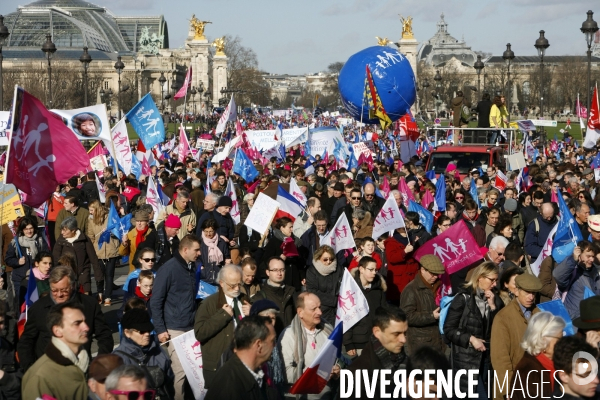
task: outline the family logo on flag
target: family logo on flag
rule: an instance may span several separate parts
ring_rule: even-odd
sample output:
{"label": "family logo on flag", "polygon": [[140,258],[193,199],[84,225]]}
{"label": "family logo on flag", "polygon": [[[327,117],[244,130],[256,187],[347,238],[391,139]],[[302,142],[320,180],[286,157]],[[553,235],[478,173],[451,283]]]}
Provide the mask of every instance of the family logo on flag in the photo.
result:
{"label": "family logo on flag", "polygon": [[393,231],[398,228],[405,227],[404,221],[402,217],[399,209],[393,196],[389,196],[379,213],[375,219],[372,235],[373,239],[377,240],[383,233]]}
{"label": "family logo on flag", "polygon": [[356,281],[352,276],[349,271],[345,268],[339,292],[335,326],[343,322],[343,333],[345,333],[369,313],[369,306],[366,298],[362,292]]}
{"label": "family logo on flag", "polygon": [[353,248],[355,246],[355,242],[352,235],[352,232],[345,213],[342,213],[338,219],[335,225],[325,237],[321,241],[320,245],[330,245],[334,249],[335,253],[339,252],[339,251]]}
{"label": "family logo on flag", "polygon": [[111,132],[111,136],[115,150],[116,156],[116,160],[122,168],[125,175],[129,175],[131,172],[133,154],[130,145],[125,122],[125,118],[123,118],[114,126]]}
{"label": "family logo on flag", "polygon": [[423,244],[415,253],[415,258],[418,262],[425,254],[432,254],[437,256],[445,267],[448,274],[454,273],[471,264],[475,263],[483,258],[474,238],[468,229],[464,221],[461,220],[444,232]]}
{"label": "family logo on flag", "polygon": [[165,141],[165,134],[162,116],[149,92],[126,114],[126,117],[144,144],[145,148],[149,149]]}
{"label": "family logo on flag", "polygon": [[290,187],[289,191],[292,196],[304,207],[306,207],[307,203],[307,199],[306,197],[298,185],[295,179],[296,178],[292,178],[290,182]]}
{"label": "family logo on flag", "polygon": [[553,242],[553,237],[557,230],[560,223],[556,223],[552,230],[551,230],[539,255],[535,262],[530,265],[532,271],[535,276],[539,276],[541,264],[542,264],[543,260],[552,255],[552,251],[554,240]]}

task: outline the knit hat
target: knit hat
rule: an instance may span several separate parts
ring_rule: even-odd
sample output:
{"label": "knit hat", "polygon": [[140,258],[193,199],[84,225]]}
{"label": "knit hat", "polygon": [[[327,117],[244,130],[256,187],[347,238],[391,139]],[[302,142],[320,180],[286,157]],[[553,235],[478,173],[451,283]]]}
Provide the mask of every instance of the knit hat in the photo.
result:
{"label": "knit hat", "polygon": [[169,214],[166,219],[164,225],[165,227],[178,229],[181,228],[182,224],[179,217],[173,214]]}
{"label": "knit hat", "polygon": [[439,275],[446,273],[444,266],[438,256],[433,255],[429,254],[421,257],[419,261],[422,267],[431,273]]}
{"label": "knit hat", "polygon": [[504,209],[507,211],[513,212],[516,211],[517,207],[517,201],[511,198],[507,199],[506,198],[504,205]]}
{"label": "knit hat", "polygon": [[225,206],[226,207],[232,207],[232,202],[231,198],[226,196],[221,196],[223,197],[220,197],[218,202],[217,207]]}
{"label": "knit hat", "polygon": [[277,305],[277,304],[272,301],[268,299],[262,299],[253,303],[250,310],[250,315],[257,315],[261,312],[266,310],[273,309],[277,311],[281,310],[280,309]]}
{"label": "knit hat", "polygon": [[154,326],[151,321],[150,317],[147,311],[143,309],[138,309],[134,308],[124,313],[121,323],[123,329],[133,329],[137,330],[141,332],[150,332],[154,331]]}
{"label": "knit hat", "polygon": [[149,215],[146,211],[140,210],[136,211],[136,212],[134,217],[136,221],[144,221],[148,222],[149,220]]}
{"label": "knit hat", "polygon": [[115,369],[120,366],[124,364],[123,360],[120,356],[113,354],[101,354],[94,358],[89,367],[89,377],[100,383],[104,383],[108,375]]}

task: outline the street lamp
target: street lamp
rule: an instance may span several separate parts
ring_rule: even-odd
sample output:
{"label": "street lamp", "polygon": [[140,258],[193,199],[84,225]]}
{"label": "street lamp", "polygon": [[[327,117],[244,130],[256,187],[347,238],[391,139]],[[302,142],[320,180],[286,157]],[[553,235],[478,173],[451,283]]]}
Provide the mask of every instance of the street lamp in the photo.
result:
{"label": "street lamp", "polygon": [[164,85],[166,81],[166,77],[164,76],[164,72],[161,72],[161,74],[159,78],[158,79],[159,85],[160,83],[161,93],[161,113],[164,113]]}
{"label": "street lamp", "polygon": [[427,78],[425,77],[423,81],[422,86],[424,90],[425,94],[425,117],[427,117],[427,112],[428,96],[427,98],[428,93],[428,89],[430,85]]}
{"label": "street lamp", "polygon": [[434,77],[434,79],[438,96],[438,100],[436,102],[436,117],[439,117],[439,111],[438,102],[441,106],[441,98],[440,94],[441,88],[442,77],[440,74],[439,70],[436,70],[436,74]]}
{"label": "street lamp", "polygon": [[111,98],[113,94],[112,89],[109,89],[109,90],[105,92],[104,89],[101,89],[99,93],[101,98],[101,101],[107,105],[107,109],[110,110],[111,110]]}
{"label": "street lamp", "polygon": [[507,43],[507,48],[502,57],[507,64],[507,86],[508,86],[506,98],[507,102],[508,114],[508,120],[510,123],[511,108],[510,101],[511,91],[510,70],[510,66],[512,61],[515,57],[514,53],[511,49],[511,43]]}
{"label": "street lamp", "polygon": [[123,70],[125,67],[124,63],[121,60],[121,56],[117,56],[117,61],[114,66],[114,67],[118,74],[118,93],[117,91],[118,99],[118,119],[120,122],[121,118],[121,74]]}
{"label": "street lamp", "polygon": [[482,71],[485,66],[481,59],[481,55],[477,55],[477,60],[474,64],[474,69],[476,70],[478,82],[478,88],[477,86],[479,100],[481,99],[480,80],[480,76]]}
{"label": "street lamp", "polygon": [[2,47],[5,41],[8,37],[10,33],[9,32],[7,27],[3,24],[4,17],[0,14],[0,111],[4,110],[3,109],[3,87],[2,66],[3,58],[2,51]]}
{"label": "street lamp", "polygon": [[174,97],[177,92],[178,87],[176,79],[177,79],[177,75],[175,74],[172,81],[171,88],[173,92],[172,97],[173,98],[172,103],[172,107],[171,112],[175,112],[175,101]]}
{"label": "street lamp", "polygon": [[540,118],[543,118],[543,97],[544,93],[543,74],[543,67],[544,69],[543,60],[546,50],[549,46],[549,42],[545,37],[545,31],[541,29],[540,33],[540,37],[536,41],[534,47],[538,50],[538,54],[540,57],[540,114]]}
{"label": "street lamp", "polygon": [[84,70],[84,107],[88,107],[88,69],[89,65],[92,60],[92,59],[88,52],[88,47],[83,47],[83,53],[80,58],[80,62],[83,64]]}
{"label": "street lamp", "polygon": [[593,17],[593,13],[590,9],[587,13],[587,19],[583,23],[581,29],[585,36],[588,49],[587,52],[588,69],[587,72],[587,110],[588,116],[590,115],[591,95],[590,97],[591,77],[591,59],[592,53],[591,48],[592,42],[594,35],[599,29],[598,24],[594,21]]}
{"label": "street lamp", "polygon": [[51,41],[52,35],[48,33],[46,36],[46,41],[43,45],[42,50],[46,55],[48,63],[48,76],[49,80],[48,85],[49,95],[49,99],[48,103],[50,109],[52,106],[52,87],[51,64],[51,59],[53,55],[57,50],[55,44]]}

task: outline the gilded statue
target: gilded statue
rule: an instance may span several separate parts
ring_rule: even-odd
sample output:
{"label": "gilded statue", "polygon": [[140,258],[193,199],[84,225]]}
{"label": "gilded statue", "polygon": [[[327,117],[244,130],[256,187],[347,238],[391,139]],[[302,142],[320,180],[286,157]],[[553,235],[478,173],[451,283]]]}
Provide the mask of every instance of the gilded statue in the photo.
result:
{"label": "gilded statue", "polygon": [[225,37],[220,37],[222,38],[216,38],[212,44],[212,46],[216,48],[216,54],[214,55],[221,56],[225,56],[224,50],[225,46]]}
{"label": "gilded statue", "polygon": [[400,19],[402,24],[402,38],[407,39],[413,39],[414,37],[412,29],[412,21],[413,21],[412,17],[408,16],[406,19],[400,15]]}
{"label": "gilded statue", "polygon": [[202,21],[198,20],[193,13],[190,23],[195,32],[195,35],[194,40],[206,40],[206,37],[204,35],[205,25],[213,23],[209,21]]}
{"label": "gilded statue", "polygon": [[387,45],[392,42],[386,37],[382,39],[382,38],[376,36],[375,39],[376,37],[379,46],[387,46]]}

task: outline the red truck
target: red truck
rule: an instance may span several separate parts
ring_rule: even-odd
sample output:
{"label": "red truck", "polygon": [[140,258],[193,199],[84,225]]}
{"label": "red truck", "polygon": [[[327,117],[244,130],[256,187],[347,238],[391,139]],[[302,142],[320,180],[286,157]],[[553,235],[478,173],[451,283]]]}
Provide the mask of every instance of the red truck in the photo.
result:
{"label": "red truck", "polygon": [[492,164],[499,166],[505,164],[505,149],[499,146],[481,145],[460,145],[444,144],[432,150],[427,161],[426,167],[426,171],[434,170],[437,175],[444,173],[449,163],[452,162],[457,166],[461,179],[466,176],[474,169],[482,168],[484,173],[488,166]]}

